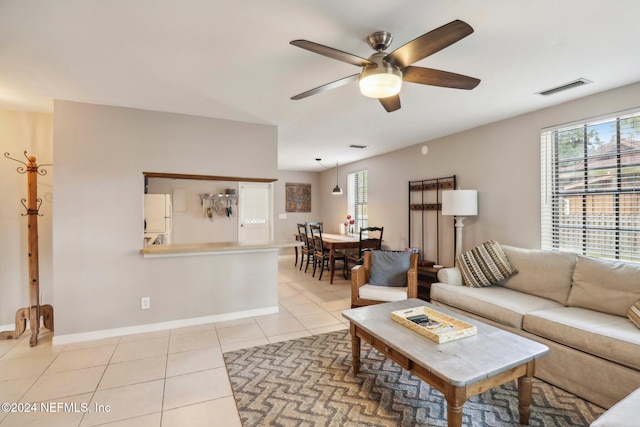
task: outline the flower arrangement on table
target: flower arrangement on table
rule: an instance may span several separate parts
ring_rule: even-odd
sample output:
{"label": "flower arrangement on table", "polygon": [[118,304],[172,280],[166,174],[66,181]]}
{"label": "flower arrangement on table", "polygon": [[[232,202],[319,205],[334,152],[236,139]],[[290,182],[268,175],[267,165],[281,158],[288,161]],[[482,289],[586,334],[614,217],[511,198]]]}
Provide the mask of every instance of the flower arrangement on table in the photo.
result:
{"label": "flower arrangement on table", "polygon": [[346,217],[347,221],[346,220],[344,224],[345,226],[345,230],[348,232],[346,233],[353,234],[355,231],[355,219],[353,219],[351,215],[348,214]]}

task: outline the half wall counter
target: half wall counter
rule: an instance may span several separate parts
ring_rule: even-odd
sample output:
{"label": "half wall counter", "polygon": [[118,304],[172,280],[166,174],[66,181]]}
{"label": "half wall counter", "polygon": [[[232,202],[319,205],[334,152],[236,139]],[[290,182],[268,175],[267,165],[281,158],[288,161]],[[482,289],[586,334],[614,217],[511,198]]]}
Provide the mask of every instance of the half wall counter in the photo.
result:
{"label": "half wall counter", "polygon": [[302,245],[298,242],[271,242],[218,242],[204,243],[182,244],[154,245],[150,245],[144,248],[141,252],[145,258],[152,257],[190,256],[199,255],[212,255],[230,253],[255,252],[264,251],[277,251],[282,248],[294,247]]}
{"label": "half wall counter", "polygon": [[278,313],[278,257],[280,249],[297,246],[297,242],[271,242],[258,243],[223,242],[215,243],[155,245],[141,249],[144,267],[149,283],[148,289],[154,303],[152,308],[163,313],[163,317],[179,320],[179,324],[172,324],[171,328],[231,320]]}

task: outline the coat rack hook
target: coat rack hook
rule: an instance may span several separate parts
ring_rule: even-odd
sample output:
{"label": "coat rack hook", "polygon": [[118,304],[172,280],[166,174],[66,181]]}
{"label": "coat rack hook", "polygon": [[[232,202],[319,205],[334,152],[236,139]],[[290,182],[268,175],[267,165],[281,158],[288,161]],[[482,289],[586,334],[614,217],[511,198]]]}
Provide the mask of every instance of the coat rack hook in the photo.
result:
{"label": "coat rack hook", "polygon": [[[29,166],[28,164],[20,160],[10,157],[10,153],[5,151],[4,156],[9,159],[17,162],[23,165],[18,167],[17,170],[18,173],[22,174],[26,173]],[[27,153],[25,150],[24,154],[27,158],[28,160]]]}

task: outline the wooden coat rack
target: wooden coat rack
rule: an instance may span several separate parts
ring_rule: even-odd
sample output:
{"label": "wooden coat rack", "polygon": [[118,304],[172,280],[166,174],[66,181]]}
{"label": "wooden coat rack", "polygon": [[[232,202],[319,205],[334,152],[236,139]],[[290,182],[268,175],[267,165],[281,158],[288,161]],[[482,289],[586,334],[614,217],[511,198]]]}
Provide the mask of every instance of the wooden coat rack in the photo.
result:
{"label": "wooden coat rack", "polygon": [[27,175],[27,186],[28,198],[20,200],[26,209],[26,213],[21,215],[28,217],[28,253],[29,275],[29,307],[21,308],[16,313],[14,333],[9,331],[0,333],[0,338],[9,339],[16,339],[25,332],[27,319],[29,323],[31,332],[30,347],[37,346],[41,316],[46,328],[53,331],[54,322],[53,307],[49,305],[40,305],[39,280],[38,226],[39,209],[43,200],[37,197],[37,175],[47,175],[46,167],[52,164],[38,165],[34,156],[28,156],[25,150],[24,155],[28,162],[21,161],[10,157],[8,152],[3,153],[5,157],[22,164],[17,169],[18,173]]}

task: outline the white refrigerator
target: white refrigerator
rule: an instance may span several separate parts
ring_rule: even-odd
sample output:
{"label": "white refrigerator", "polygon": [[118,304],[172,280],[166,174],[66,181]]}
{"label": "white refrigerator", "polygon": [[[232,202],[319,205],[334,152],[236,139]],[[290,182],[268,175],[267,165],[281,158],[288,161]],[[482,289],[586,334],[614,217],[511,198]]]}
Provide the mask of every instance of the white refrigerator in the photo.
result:
{"label": "white refrigerator", "polygon": [[172,203],[170,194],[144,194],[144,222],[145,226],[144,237],[146,245],[170,244],[172,239]]}

